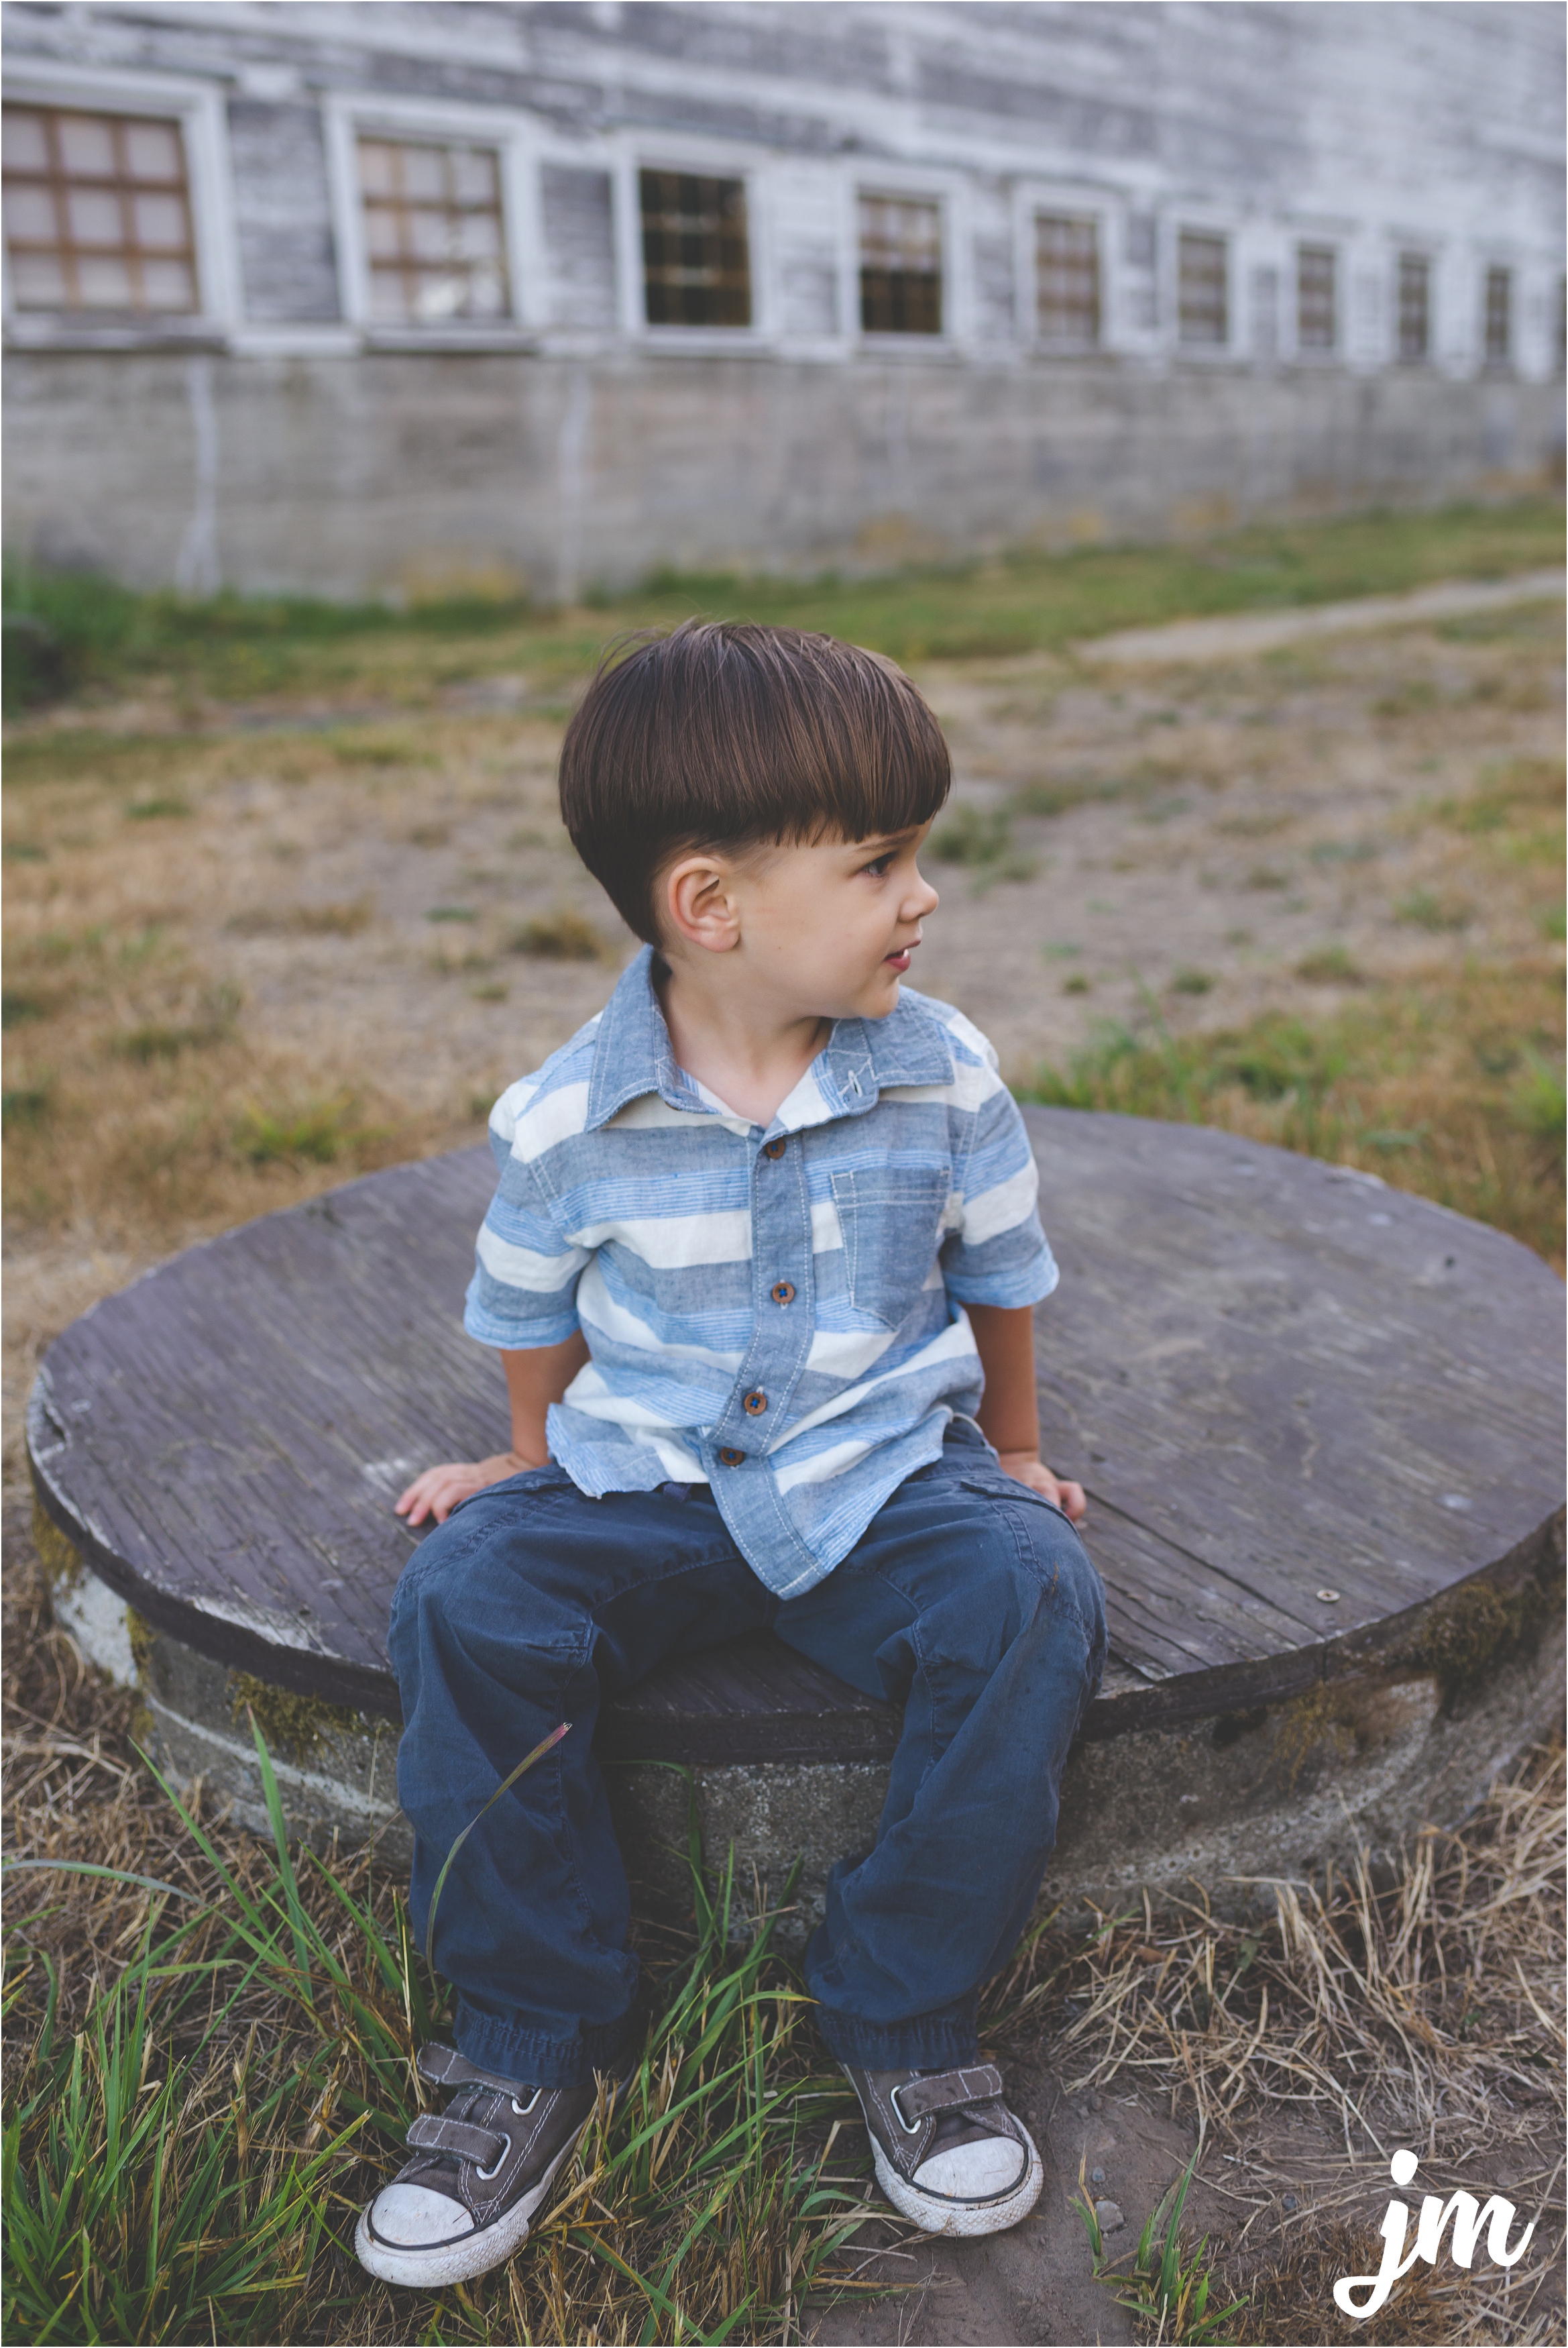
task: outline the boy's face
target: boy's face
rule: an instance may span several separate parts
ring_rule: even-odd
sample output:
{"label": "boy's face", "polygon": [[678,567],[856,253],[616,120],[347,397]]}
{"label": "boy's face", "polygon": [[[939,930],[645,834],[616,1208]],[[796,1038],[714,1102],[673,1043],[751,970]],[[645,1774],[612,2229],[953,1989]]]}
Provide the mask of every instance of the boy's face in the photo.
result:
{"label": "boy's face", "polygon": [[[684,860],[672,874],[682,932],[690,943],[736,955],[726,977],[764,994],[780,1012],[826,1017],[885,1017],[894,1009],[925,919],[938,904],[938,893],[919,872],[916,860],[930,825],[853,843],[835,836],[804,844],[772,844],[732,861],[721,857]],[[713,877],[705,886],[695,870],[682,891],[678,874],[705,863]]]}

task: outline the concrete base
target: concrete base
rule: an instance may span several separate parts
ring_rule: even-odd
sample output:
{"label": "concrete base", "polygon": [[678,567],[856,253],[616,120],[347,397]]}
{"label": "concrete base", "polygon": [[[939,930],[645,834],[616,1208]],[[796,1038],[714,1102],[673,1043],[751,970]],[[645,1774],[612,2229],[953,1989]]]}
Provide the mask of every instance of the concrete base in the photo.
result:
{"label": "concrete base", "polygon": [[[1239,1910],[1267,1896],[1259,1879],[1306,1877],[1365,1848],[1387,1854],[1427,1827],[1458,1827],[1503,1770],[1562,1720],[1565,1632],[1561,1603],[1531,1581],[1512,1596],[1462,1590],[1425,1625],[1422,1651],[1408,1668],[1350,1674],[1286,1701],[1079,1745],[1064,1775],[1058,1842],[1041,1890],[1041,1908],[1076,1915],[1188,1896],[1201,1884],[1218,1910]],[[200,1776],[208,1801],[228,1802],[241,1826],[270,1831],[249,1715],[267,1737],[291,1829],[318,1848],[374,1837],[389,1864],[407,1865],[413,1835],[395,1801],[396,1727],[390,1721],[295,1696],[230,1671],[149,1627],[83,1569],[74,1549],[40,1514],[37,1543],[51,1580],[56,1614],[90,1660],[140,1690],[150,1750],[178,1787]],[[795,1860],[801,1868],[780,1941],[797,1948],[820,1919],[832,1864],[872,1846],[887,1784],[881,1763],[676,1767],[619,1764],[609,1770],[612,1807],[639,1908],[677,1918],[692,1910],[688,1818],[694,1796],[705,1868],[721,1870],[733,1849],[737,1935],[760,1906],[780,1900]]]}

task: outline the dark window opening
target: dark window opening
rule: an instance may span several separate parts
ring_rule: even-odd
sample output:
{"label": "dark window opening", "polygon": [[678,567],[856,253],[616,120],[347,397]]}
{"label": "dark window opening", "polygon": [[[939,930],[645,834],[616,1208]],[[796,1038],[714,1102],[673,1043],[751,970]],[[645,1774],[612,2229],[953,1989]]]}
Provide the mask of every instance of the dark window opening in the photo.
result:
{"label": "dark window opening", "polygon": [[1041,338],[1059,345],[1095,346],[1101,340],[1101,279],[1098,225],[1094,218],[1041,214],[1036,216],[1037,328]]}
{"label": "dark window opening", "polygon": [[1430,355],[1430,274],[1429,260],[1422,254],[1401,253],[1398,264],[1398,353],[1401,363],[1421,363]]}
{"label": "dark window opening", "polygon": [[1484,295],[1484,355],[1487,366],[1506,366],[1512,359],[1512,272],[1506,267],[1493,264],[1486,270]]}
{"label": "dark window opening", "polygon": [[646,170],[640,173],[646,315],[649,325],[746,327],[753,322],[745,186],[743,180]]}
{"label": "dark window opening", "polygon": [[862,195],[859,200],[859,237],[861,324],[864,332],[935,335],[942,333],[942,267],[940,208],[934,202]]}
{"label": "dark window opening", "polygon": [[1224,346],[1229,339],[1227,247],[1225,238],[1219,234],[1183,230],[1178,239],[1178,337],[1183,346]]}
{"label": "dark window opening", "polygon": [[1337,256],[1332,247],[1304,245],[1297,248],[1297,349],[1307,352],[1332,352],[1337,345]]}

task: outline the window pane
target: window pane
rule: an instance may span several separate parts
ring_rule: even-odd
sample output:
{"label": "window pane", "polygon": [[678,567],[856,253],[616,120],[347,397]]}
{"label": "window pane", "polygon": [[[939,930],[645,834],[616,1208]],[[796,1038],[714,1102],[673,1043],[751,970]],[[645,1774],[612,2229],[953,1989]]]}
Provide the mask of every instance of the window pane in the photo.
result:
{"label": "window pane", "polygon": [[132,199],[132,217],[137,243],[145,251],[183,252],[189,247],[183,201],[177,196],[162,194],[138,194]]}
{"label": "window pane", "polygon": [[510,306],[505,267],[498,157],[494,149],[361,139],[358,152],[367,256],[371,262],[371,314],[375,319],[437,324],[455,319],[505,316]]}
{"label": "window pane", "polygon": [[446,201],[446,193],[445,159],[441,149],[411,145],[401,149],[402,178],[402,194],[409,201]]}
{"label": "window pane", "polygon": [[1398,285],[1398,345],[1400,361],[1416,362],[1428,356],[1430,345],[1430,276],[1428,261],[1423,255],[1403,254],[1399,257]]}
{"label": "window pane", "polygon": [[195,289],[193,273],[190,264],[184,261],[156,259],[144,263],[141,271],[144,304],[147,308],[168,312],[190,311],[195,307]]}
{"label": "window pane", "polygon": [[11,273],[13,294],[19,307],[29,309],[57,308],[67,306],[67,295],[63,268],[57,255],[32,252],[12,256]]}
{"label": "window pane", "polygon": [[359,178],[362,192],[365,197],[386,196],[395,192],[395,149],[383,142],[361,139],[358,144]]}
{"label": "window pane", "polygon": [[128,118],[124,128],[127,175],[136,181],[181,185],[184,179],[181,142],[172,124]]}
{"label": "window pane", "polygon": [[77,280],[81,304],[86,307],[128,309],[136,305],[128,267],[123,260],[105,255],[79,255],[77,263]]}
{"label": "window pane", "polygon": [[1054,342],[1089,346],[1100,342],[1101,326],[1098,225],[1094,219],[1041,214],[1036,220],[1037,323],[1041,337]]}
{"label": "window pane", "polygon": [[1505,266],[1488,267],[1485,283],[1484,347],[1486,361],[1491,364],[1507,364],[1511,355],[1511,312],[1512,273]]}
{"label": "window pane", "polygon": [[942,331],[941,208],[934,202],[862,195],[859,199],[861,321],[863,331],[937,335]]}
{"label": "window pane", "polygon": [[[39,108],[7,110],[5,163],[6,234],[12,244],[13,286],[21,307],[190,313],[198,307],[193,241],[185,176],[184,144],[178,122]],[[37,265],[22,266],[29,248]]]}
{"label": "window pane", "polygon": [[67,234],[77,244],[116,247],[123,244],[120,200],[113,191],[96,188],[70,189],[67,201]]}
{"label": "window pane", "polygon": [[47,169],[47,139],[43,115],[37,109],[8,107],[5,109],[4,129],[4,162],[7,172],[42,172]]}
{"label": "window pane", "polygon": [[1178,335],[1182,345],[1222,346],[1228,341],[1228,303],[1226,241],[1222,235],[1182,230],[1178,242]]}
{"label": "window pane", "polygon": [[373,269],[371,273],[371,310],[373,317],[382,320],[405,321],[411,315],[402,273],[396,270]]}
{"label": "window pane", "polygon": [[751,324],[748,232],[743,180],[644,170],[640,175],[646,315],[649,324],[743,327]]}
{"label": "window pane", "polygon": [[1297,253],[1297,347],[1312,351],[1332,351],[1337,345],[1336,255],[1332,248],[1302,245]]}
{"label": "window pane", "polygon": [[67,178],[113,179],[116,175],[112,119],[108,118],[61,114],[56,118],[57,136],[62,169]]}
{"label": "window pane", "polygon": [[56,241],[56,214],[52,194],[46,187],[13,183],[5,190],[5,221],[7,237],[27,242],[54,244]]}

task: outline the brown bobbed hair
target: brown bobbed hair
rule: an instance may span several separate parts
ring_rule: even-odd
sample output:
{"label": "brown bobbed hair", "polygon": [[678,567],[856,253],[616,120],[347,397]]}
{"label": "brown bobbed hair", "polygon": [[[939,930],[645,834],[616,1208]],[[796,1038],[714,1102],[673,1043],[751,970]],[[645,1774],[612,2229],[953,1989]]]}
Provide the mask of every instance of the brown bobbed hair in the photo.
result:
{"label": "brown bobbed hair", "polygon": [[636,934],[657,945],[655,881],[674,857],[696,847],[737,851],[766,842],[798,843],[836,834],[850,842],[896,833],[927,822],[943,805],[952,782],[949,755],[936,717],[910,681],[888,659],[827,636],[751,623],[692,620],[662,635],[630,639],[610,648],[567,730],[559,772],[561,815],[578,852]]}

